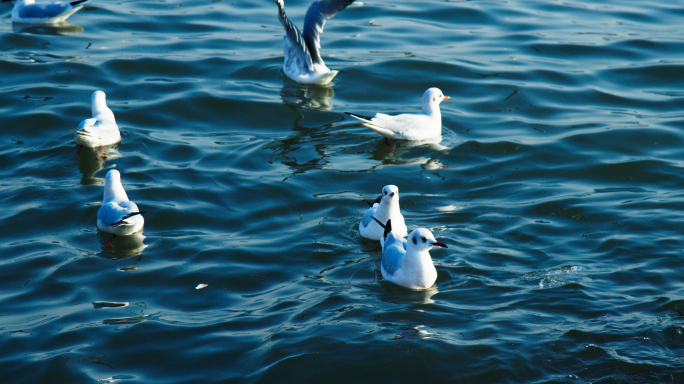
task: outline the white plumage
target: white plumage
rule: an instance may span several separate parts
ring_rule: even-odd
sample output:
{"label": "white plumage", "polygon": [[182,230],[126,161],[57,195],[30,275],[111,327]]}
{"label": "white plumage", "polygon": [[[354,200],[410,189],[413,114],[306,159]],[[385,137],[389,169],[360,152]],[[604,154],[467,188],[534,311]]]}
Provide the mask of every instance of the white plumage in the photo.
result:
{"label": "white plumage", "polygon": [[433,246],[448,248],[445,244],[436,240],[430,230],[423,228],[414,229],[406,240],[392,230],[392,223],[389,219],[384,226],[378,221],[385,229],[384,242],[381,265],[381,272],[384,279],[403,287],[411,289],[428,289],[436,282],[437,272],[432,261],[429,251]]}
{"label": "white plumage", "polygon": [[444,95],[440,89],[436,88],[429,88],[424,93],[422,101],[422,109],[420,113],[414,114],[402,114],[391,116],[386,114],[378,113],[373,117],[364,116],[348,112],[344,112],[363,122],[368,127],[375,131],[387,139],[402,140],[425,140],[441,136],[442,132],[442,124],[441,113],[439,105],[444,100],[450,100],[451,98]]}
{"label": "white plumage", "polygon": [[400,211],[398,186],[393,185],[388,185],[383,187],[381,196],[372,204],[359,223],[359,231],[362,236],[370,239],[383,241],[383,237],[384,229],[373,220],[373,216],[381,222],[385,222],[391,219],[395,234],[403,237],[408,234],[403,216]]}
{"label": "white plumage", "polygon": [[119,142],[121,138],[120,132],[113,113],[107,106],[105,93],[101,91],[94,91],[91,97],[92,118],[84,120],[78,126],[75,137],[76,141],[83,146],[94,147],[109,145]]}
{"label": "white plumage", "polygon": [[144,219],[136,204],[130,201],[122,185],[120,173],[116,170],[110,170],[106,175],[104,189],[103,203],[98,212],[97,217],[97,227],[102,231],[110,233],[114,235],[129,235],[139,231],[144,226]]}

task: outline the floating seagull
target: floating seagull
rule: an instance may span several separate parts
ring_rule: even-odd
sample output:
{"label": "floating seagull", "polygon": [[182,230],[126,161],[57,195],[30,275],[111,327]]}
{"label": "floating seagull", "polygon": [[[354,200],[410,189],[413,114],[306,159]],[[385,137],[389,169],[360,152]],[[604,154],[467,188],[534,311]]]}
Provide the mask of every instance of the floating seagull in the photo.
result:
{"label": "floating seagull", "polygon": [[88,0],[80,0],[69,2],[53,2],[55,3],[41,1],[37,2],[34,0],[17,0],[12,11],[11,16],[12,21],[19,23],[42,24],[54,24],[65,21],[69,17],[76,12],[81,9]]}
{"label": "floating seagull", "polygon": [[391,219],[394,224],[394,232],[398,235],[403,237],[408,234],[404,219],[400,211],[399,200],[399,193],[398,188],[394,185],[388,185],[382,188],[382,193],[374,203],[368,203],[370,207],[361,220],[359,224],[359,231],[362,236],[370,239],[383,241],[383,237],[384,229],[373,220],[373,216],[382,222]]}
{"label": "floating seagull", "polygon": [[436,241],[430,230],[423,228],[414,229],[406,240],[392,230],[391,220],[387,221],[385,225],[373,217],[378,224],[384,228],[384,244],[381,263],[381,271],[383,278],[393,283],[409,289],[429,289],[437,279],[437,272],[433,264],[429,251],[434,246],[448,248],[444,243]]}
{"label": "floating seagull", "polygon": [[137,232],[143,227],[144,221],[142,214],[135,203],[129,200],[121,182],[121,177],[119,171],[112,169],[106,175],[105,180],[103,204],[98,211],[97,220],[97,227],[102,231],[112,233],[113,237],[107,243],[108,248],[113,248],[111,241],[118,235],[125,236]]}
{"label": "floating seagull", "polygon": [[326,85],[337,75],[338,71],[332,71],[327,68],[320,54],[320,36],[327,20],[351,4],[355,0],[314,0],[306,14],[303,35],[285,14],[284,5],[284,0],[275,0],[279,8],[279,19],[286,32],[283,43],[284,59],[283,72],[291,79],[300,83]]}
{"label": "floating seagull", "polygon": [[92,118],[84,120],[78,126],[75,137],[78,144],[89,147],[95,147],[115,144],[120,141],[121,137],[113,112],[107,106],[105,93],[99,90],[94,92],[91,97],[92,109]]}
{"label": "floating seagull", "polygon": [[400,140],[424,140],[441,136],[442,128],[441,121],[441,114],[439,106],[443,100],[450,100],[450,97],[443,95],[442,91],[437,88],[429,88],[424,92],[422,102],[422,111],[417,114],[402,114],[391,116],[386,114],[378,113],[373,117],[368,117],[348,112],[344,112],[355,118],[362,121],[365,125],[378,133],[387,139]]}

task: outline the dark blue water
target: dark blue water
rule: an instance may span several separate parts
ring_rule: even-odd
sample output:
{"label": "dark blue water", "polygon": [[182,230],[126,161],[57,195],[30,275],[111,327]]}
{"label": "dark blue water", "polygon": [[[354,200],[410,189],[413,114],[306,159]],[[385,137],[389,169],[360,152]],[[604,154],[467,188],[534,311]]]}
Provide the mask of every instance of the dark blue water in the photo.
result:
{"label": "dark blue water", "polygon": [[[466,383],[684,383],[684,240],[684,28],[684,5],[678,2],[432,1],[356,2],[327,23],[322,39],[322,54],[329,68],[341,71],[330,86],[304,86],[287,81],[282,72],[282,30],[273,1],[94,0],[60,28],[13,26],[10,21],[11,3],[0,3],[0,112],[3,117],[0,132],[0,381],[10,383],[304,383],[455,382]],[[427,227],[450,248],[431,251],[439,276],[432,290],[415,293],[379,280],[380,244],[359,237],[357,222],[385,184],[397,184],[408,228]],[[400,142],[391,150],[379,136],[342,113],[417,112],[423,90],[436,85],[454,100],[442,102],[444,137],[439,146]],[[115,240],[111,251],[95,227],[104,174],[118,168],[129,196],[147,213],[142,234]],[[122,143],[106,149],[107,160],[97,162],[98,151],[76,153],[73,129],[90,114],[90,93],[104,89],[122,132]],[[288,15],[301,27],[309,0],[286,1]]]}

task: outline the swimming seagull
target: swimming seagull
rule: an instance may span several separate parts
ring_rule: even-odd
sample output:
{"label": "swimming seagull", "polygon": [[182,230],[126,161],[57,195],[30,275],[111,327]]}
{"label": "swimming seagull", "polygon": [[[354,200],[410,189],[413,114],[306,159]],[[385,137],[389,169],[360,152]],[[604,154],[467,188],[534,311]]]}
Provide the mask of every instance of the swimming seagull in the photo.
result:
{"label": "swimming seagull", "polygon": [[407,240],[396,234],[392,228],[391,220],[387,221],[385,225],[373,218],[380,226],[384,227],[384,245],[381,263],[381,272],[384,279],[403,287],[411,289],[428,289],[436,282],[437,272],[433,264],[429,251],[434,246],[448,248],[444,243],[436,241],[430,230],[423,228],[413,229]]}
{"label": "swimming seagull", "polygon": [[78,144],[89,147],[95,147],[115,144],[120,141],[121,137],[113,112],[109,109],[106,103],[106,96],[104,92],[98,90],[92,93],[91,100],[92,118],[83,120],[78,126],[75,137]]}
{"label": "swimming seagull", "polygon": [[415,114],[402,114],[391,116],[386,114],[378,113],[373,117],[364,116],[348,112],[344,112],[363,122],[368,127],[375,131],[387,139],[400,140],[425,140],[441,136],[442,132],[441,115],[439,104],[444,100],[450,100],[451,98],[444,95],[440,89],[432,87],[426,90],[423,95],[422,104],[422,112]]}
{"label": "swimming seagull", "polygon": [[275,0],[279,8],[279,19],[286,32],[283,42],[284,59],[283,72],[291,79],[300,83],[326,85],[337,75],[338,71],[332,71],[327,68],[320,54],[320,36],[327,20],[351,4],[355,0],[314,0],[306,14],[303,35],[285,14],[284,5],[284,0]]}
{"label": "swimming seagull", "polygon": [[403,216],[400,211],[399,200],[399,194],[398,187],[394,185],[388,185],[383,187],[381,196],[372,203],[369,202],[370,207],[359,223],[359,231],[362,236],[370,239],[383,241],[383,237],[384,229],[373,220],[373,216],[383,222],[391,219],[394,224],[394,232],[398,235],[403,237],[408,234]]}
{"label": "swimming seagull", "polygon": [[113,237],[107,242],[107,247],[113,248],[111,241],[118,235],[125,236],[137,232],[143,227],[144,221],[142,214],[135,203],[129,200],[121,182],[121,176],[119,171],[112,169],[106,174],[105,179],[103,204],[100,208],[97,215],[97,227],[102,231],[112,233]]}
{"label": "swimming seagull", "polygon": [[36,24],[53,24],[65,21],[69,17],[76,12],[81,9],[88,0],[78,0],[70,2],[46,2],[42,1],[38,2],[34,0],[17,0],[11,14],[12,22]]}

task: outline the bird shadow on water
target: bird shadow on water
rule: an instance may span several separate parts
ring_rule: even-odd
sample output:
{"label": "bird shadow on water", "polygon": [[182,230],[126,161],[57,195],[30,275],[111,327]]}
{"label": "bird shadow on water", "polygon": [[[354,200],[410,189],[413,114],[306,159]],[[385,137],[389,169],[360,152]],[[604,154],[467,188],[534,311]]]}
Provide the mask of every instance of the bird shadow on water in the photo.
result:
{"label": "bird shadow on water", "polygon": [[83,27],[65,22],[51,25],[46,25],[26,24],[16,23],[12,23],[12,29],[14,33],[24,33],[42,35],[66,35],[84,32]]}
{"label": "bird shadow on water", "polygon": [[[112,239],[112,234],[98,230],[99,240],[101,247],[101,252],[98,253],[98,256],[108,259],[117,260],[115,259],[127,258],[141,255],[142,251],[148,246],[142,242],[146,238],[143,234],[143,229],[137,232],[126,236],[117,236]],[[109,248],[107,244],[109,241],[113,247]]]}
{"label": "bird shadow on water", "polygon": [[377,297],[380,301],[402,305],[410,304],[408,305],[430,304],[436,302],[431,298],[440,291],[438,289],[436,285],[424,290],[412,290],[396,286],[390,282],[384,281],[380,284],[383,289],[386,285],[388,287],[378,292]]}
{"label": "bird shadow on water", "polygon": [[321,126],[311,127],[306,127],[300,123],[306,116],[294,105],[285,104],[297,114],[297,118],[293,121],[291,130],[293,134],[287,137],[274,140],[262,148],[271,151],[267,161],[271,163],[278,161],[292,170],[292,174],[286,177],[285,180],[298,174],[317,169],[322,169],[328,164],[330,156],[329,150],[331,146],[324,140],[331,135],[332,124],[326,124]]}
{"label": "bird shadow on water", "polygon": [[394,142],[381,139],[377,142],[375,148],[372,153],[372,158],[381,162],[385,165],[419,165],[426,170],[437,170],[449,168],[440,161],[440,157],[447,154],[452,148],[442,145],[443,138],[441,136],[433,139],[414,141],[401,140]]}
{"label": "bird shadow on water", "polygon": [[[104,185],[104,178],[99,178],[95,177],[95,174],[104,168],[104,163],[115,159],[121,156],[119,152],[116,144],[110,146],[106,146],[101,149],[100,147],[82,147],[79,149],[77,144],[76,148],[79,164],[79,170],[82,175],[81,184],[86,185]],[[104,158],[102,155],[104,152]]]}
{"label": "bird shadow on water", "polygon": [[284,105],[292,106],[316,110],[328,111],[333,109],[330,100],[335,96],[333,88],[328,85],[305,85],[291,82],[283,78],[284,84],[280,91],[280,95]]}

